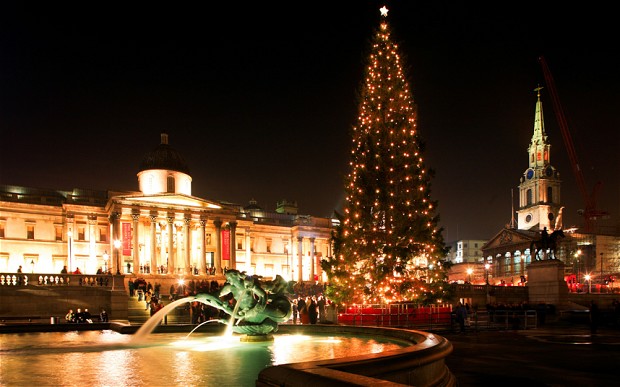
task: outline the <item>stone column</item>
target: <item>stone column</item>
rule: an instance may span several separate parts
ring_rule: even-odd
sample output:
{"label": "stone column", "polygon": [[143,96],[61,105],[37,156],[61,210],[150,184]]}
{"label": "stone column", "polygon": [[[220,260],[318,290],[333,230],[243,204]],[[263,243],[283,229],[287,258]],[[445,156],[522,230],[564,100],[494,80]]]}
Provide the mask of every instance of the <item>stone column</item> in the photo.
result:
{"label": "stone column", "polygon": [[318,281],[320,283],[322,283],[322,268],[320,262],[320,258],[318,255],[316,258],[316,262]]}
{"label": "stone column", "polygon": [[298,243],[298,281],[300,284],[303,280],[303,237],[297,237]]}
{"label": "stone column", "polygon": [[249,272],[251,269],[252,258],[251,255],[251,236],[249,230],[246,230],[245,237],[246,264],[246,270]]}
{"label": "stone column", "polygon": [[139,255],[140,251],[139,240],[139,220],[140,216],[139,213],[132,213],[133,229],[133,263],[131,273],[136,274],[139,270],[140,259]]}
{"label": "stone column", "polygon": [[236,269],[236,229],[237,223],[233,221],[229,223],[230,227],[230,268],[232,269]]}
{"label": "stone column", "polygon": [[199,228],[200,232],[200,240],[199,267],[199,271],[200,275],[206,275],[206,245],[205,241],[206,227],[206,219],[201,218],[199,222],[200,226]]}
{"label": "stone column", "polygon": [[184,224],[185,246],[185,274],[193,274],[190,268],[191,264],[191,242],[190,227],[191,219],[186,217],[184,220]]}
{"label": "stone column", "polygon": [[176,265],[175,266],[174,243],[173,238],[175,230],[174,229],[174,214],[169,213],[167,218],[168,238],[168,247],[167,268],[168,274],[174,274]]}
{"label": "stone column", "polygon": [[157,214],[151,213],[149,217],[151,222],[151,240],[150,263],[150,267],[151,273],[157,273],[158,266],[157,259],[157,240],[156,235],[157,223]]}
{"label": "stone column", "polygon": [[315,253],[315,238],[311,236],[310,241],[310,262],[311,266],[310,271],[310,279],[313,283],[315,280],[315,266],[316,262]]}
{"label": "stone column", "polygon": [[216,274],[222,274],[221,267],[221,263],[222,258],[221,251],[222,246],[221,239],[221,230],[222,222],[219,218],[214,221],[215,231],[215,237],[216,245],[215,260],[214,265]]}
{"label": "stone column", "polygon": [[[75,263],[73,260],[73,241],[74,237],[73,233],[74,229],[74,218],[73,214],[67,214],[66,219],[65,217],[66,222],[66,226],[67,232],[66,230],[67,242],[67,264],[68,272],[70,273],[74,271]],[[109,219],[111,225],[113,219],[112,214]],[[111,253],[113,248],[110,248]]]}
{"label": "stone column", "polygon": [[121,214],[118,212],[113,212],[110,217],[110,221],[112,225],[113,236],[112,239],[113,245],[112,252],[113,250],[112,265],[112,273],[119,274],[120,270],[121,255],[122,243],[117,249],[114,245],[114,241],[121,240],[120,236],[121,232],[120,227],[120,220]]}
{"label": "stone column", "polygon": [[[94,215],[88,215],[88,232],[89,250],[89,254],[90,258],[96,261],[97,257],[96,240],[97,242],[96,233],[97,217]],[[97,264],[98,267],[98,261]]]}

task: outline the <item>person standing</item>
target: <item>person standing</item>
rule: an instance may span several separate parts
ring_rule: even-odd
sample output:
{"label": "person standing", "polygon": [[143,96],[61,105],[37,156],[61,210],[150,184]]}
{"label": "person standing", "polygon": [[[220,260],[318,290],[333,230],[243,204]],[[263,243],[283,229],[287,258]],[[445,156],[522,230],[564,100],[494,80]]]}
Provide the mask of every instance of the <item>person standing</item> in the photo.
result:
{"label": "person standing", "polygon": [[309,305],[308,303],[308,319],[310,324],[315,324],[317,323],[318,313],[318,307],[316,302],[315,297],[311,297]]}
{"label": "person standing", "polygon": [[308,323],[308,321],[303,321],[308,319],[307,318],[307,308],[305,299],[303,297],[299,297],[298,300],[298,306],[299,318],[300,324]]}
{"label": "person standing", "polygon": [[317,302],[319,317],[319,321],[323,323],[326,322],[326,301],[324,296],[322,295],[321,294],[318,298]]}
{"label": "person standing", "polygon": [[590,315],[590,322],[591,334],[596,334],[598,329],[598,327],[600,320],[600,312],[597,304],[594,300],[590,300],[590,310],[589,308]]}
{"label": "person standing", "polygon": [[459,305],[456,310],[456,319],[459,325],[459,332],[464,334],[465,330],[465,322],[467,318],[467,310],[465,306],[461,303],[459,303]]}
{"label": "person standing", "polygon": [[298,310],[298,306],[297,299],[293,299],[292,304],[292,314],[293,324],[297,325],[299,311]]}
{"label": "person standing", "polygon": [[150,291],[147,291],[145,294],[145,310],[149,310],[151,301],[151,295]]}
{"label": "person standing", "polygon": [[69,309],[68,313],[66,314],[65,319],[66,323],[75,323],[76,321],[75,313],[74,313],[72,309]]}
{"label": "person standing", "polygon": [[100,313],[100,322],[108,322],[108,316],[106,311],[104,310],[106,309],[102,309]]}

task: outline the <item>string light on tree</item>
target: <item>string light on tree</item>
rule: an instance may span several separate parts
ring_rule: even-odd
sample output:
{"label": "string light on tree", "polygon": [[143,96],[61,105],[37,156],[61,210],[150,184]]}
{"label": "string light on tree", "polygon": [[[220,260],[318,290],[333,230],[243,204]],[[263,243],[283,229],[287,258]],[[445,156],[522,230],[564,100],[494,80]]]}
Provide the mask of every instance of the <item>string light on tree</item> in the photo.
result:
{"label": "string light on tree", "polygon": [[438,262],[445,257],[446,250],[438,224],[437,205],[430,195],[430,182],[434,174],[425,164],[422,155],[424,150],[417,128],[417,112],[405,73],[398,45],[394,43],[387,19],[388,10],[385,6],[380,9],[381,22],[372,39],[370,53],[365,66],[364,82],[360,92],[359,116],[352,130],[352,146],[349,172],[345,186],[346,200],[344,211],[334,237],[334,257],[324,261],[324,269],[330,278],[330,285],[327,290],[328,296],[336,302],[361,304],[382,302],[411,301],[431,303],[439,299],[449,299],[449,295],[445,294],[446,266],[437,264],[429,268],[429,262]]}

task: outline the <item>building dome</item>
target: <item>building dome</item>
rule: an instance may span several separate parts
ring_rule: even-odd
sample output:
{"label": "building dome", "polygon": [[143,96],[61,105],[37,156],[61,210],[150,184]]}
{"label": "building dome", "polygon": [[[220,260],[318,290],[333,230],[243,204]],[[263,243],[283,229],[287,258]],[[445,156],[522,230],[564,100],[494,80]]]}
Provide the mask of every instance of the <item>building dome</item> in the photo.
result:
{"label": "building dome", "polygon": [[168,135],[165,133],[161,133],[161,144],[156,149],[151,152],[147,153],[141,162],[139,172],[156,169],[159,170],[165,170],[181,172],[189,175],[190,173],[188,165],[180,153],[168,145]]}

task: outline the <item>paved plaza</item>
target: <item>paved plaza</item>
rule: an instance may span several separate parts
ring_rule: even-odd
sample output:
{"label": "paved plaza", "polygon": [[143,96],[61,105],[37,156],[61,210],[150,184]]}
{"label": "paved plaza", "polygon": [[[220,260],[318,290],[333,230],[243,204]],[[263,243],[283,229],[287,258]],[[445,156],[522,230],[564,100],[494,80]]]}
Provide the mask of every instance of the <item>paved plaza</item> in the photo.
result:
{"label": "paved plaza", "polygon": [[440,334],[453,342],[454,351],[446,360],[448,367],[456,377],[460,386],[594,386],[599,387],[620,385],[620,327],[599,327],[597,334],[592,335],[588,326],[584,324],[579,325],[558,323],[545,325],[531,330],[503,331],[469,331],[462,334],[445,332]]}

